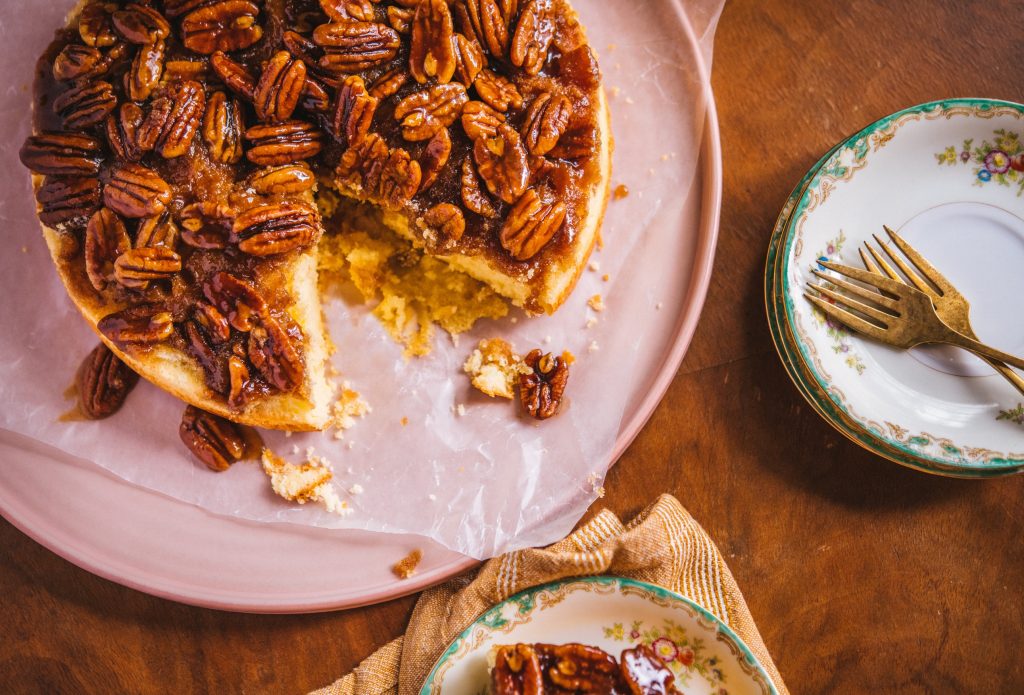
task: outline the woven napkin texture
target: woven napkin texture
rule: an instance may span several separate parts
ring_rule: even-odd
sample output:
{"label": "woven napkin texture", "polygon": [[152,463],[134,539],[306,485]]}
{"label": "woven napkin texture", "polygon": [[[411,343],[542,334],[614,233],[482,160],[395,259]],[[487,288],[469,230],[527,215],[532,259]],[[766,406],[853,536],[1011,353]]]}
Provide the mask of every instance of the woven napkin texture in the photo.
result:
{"label": "woven napkin texture", "polygon": [[615,575],[649,582],[681,594],[704,606],[734,630],[753,652],[776,685],[780,695],[789,694],[765,646],[737,584],[710,537],[673,496],[664,495],[625,526],[615,514],[605,510],[563,540],[546,548],[515,551],[487,561],[476,573],[456,578],[423,593],[415,608],[405,636],[392,641],[362,662],[353,672],[311,695],[415,695],[446,646],[487,609],[522,590],[556,580],[589,575]]}

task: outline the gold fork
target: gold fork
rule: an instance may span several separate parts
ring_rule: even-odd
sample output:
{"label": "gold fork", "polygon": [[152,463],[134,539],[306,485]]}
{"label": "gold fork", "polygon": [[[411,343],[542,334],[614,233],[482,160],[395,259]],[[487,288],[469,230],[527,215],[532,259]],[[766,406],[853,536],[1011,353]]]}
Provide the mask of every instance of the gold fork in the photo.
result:
{"label": "gold fork", "polygon": [[[877,235],[873,235],[878,245],[903,273],[903,278],[867,241],[859,252],[865,267],[872,272],[886,275],[895,280],[904,281],[904,277],[920,290],[931,297],[936,312],[945,324],[957,332],[974,340],[978,339],[970,320],[970,303],[939,271],[905,240],[888,226],[884,226],[887,235],[909,261],[909,265],[887,244],[882,241]],[[1020,392],[1024,395],[1024,378],[1001,362],[981,357]],[[865,248],[870,255],[865,254]]]}
{"label": "gold fork", "polygon": [[[812,271],[818,277],[846,293],[821,285],[809,284],[804,296],[829,317],[866,336],[896,347],[907,349],[923,344],[950,344],[1024,370],[1024,360],[962,335],[946,325],[939,317],[929,296],[915,287],[889,277],[853,267],[821,260],[821,265],[839,274],[881,290],[874,291],[839,278],[829,276],[816,270]],[[822,297],[832,299],[835,304],[827,302]],[[851,297],[862,299],[872,304],[865,303]]]}

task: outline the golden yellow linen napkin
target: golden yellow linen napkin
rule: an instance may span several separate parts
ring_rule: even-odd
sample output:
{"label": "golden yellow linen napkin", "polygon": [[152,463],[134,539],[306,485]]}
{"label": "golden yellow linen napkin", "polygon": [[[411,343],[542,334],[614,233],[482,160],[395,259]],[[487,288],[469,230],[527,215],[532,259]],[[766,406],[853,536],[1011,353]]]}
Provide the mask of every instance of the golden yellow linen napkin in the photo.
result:
{"label": "golden yellow linen napkin", "polygon": [[664,495],[625,526],[615,514],[605,510],[563,540],[546,548],[515,551],[485,562],[478,571],[454,579],[424,592],[418,601],[404,637],[394,640],[363,661],[353,672],[311,695],[415,695],[446,646],[482,613],[499,602],[527,588],[565,578],[592,575],[616,575],[657,584],[688,597],[713,612],[739,635],[765,668],[782,695],[789,694],[765,646],[736,582],[710,537],[673,496]]}

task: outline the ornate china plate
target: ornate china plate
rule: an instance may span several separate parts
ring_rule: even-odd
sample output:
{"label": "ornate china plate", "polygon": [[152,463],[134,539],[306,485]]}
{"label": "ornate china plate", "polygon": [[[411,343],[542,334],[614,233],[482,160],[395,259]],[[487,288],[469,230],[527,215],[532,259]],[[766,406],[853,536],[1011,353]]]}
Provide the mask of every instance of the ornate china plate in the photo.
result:
{"label": "ornate china plate", "polygon": [[812,271],[823,258],[861,266],[856,248],[887,224],[901,233],[941,270],[971,301],[973,323],[981,339],[1016,354],[1024,353],[1024,325],[1012,320],[1012,300],[1024,291],[1024,197],[1024,105],[983,99],[955,99],[915,106],[882,119],[840,144],[804,177],[780,214],[769,250],[766,272],[766,302],[773,338],[789,374],[816,411],[851,440],[895,462],[929,472],[960,477],[987,477],[1019,472],[1024,464],[1024,397],[975,357],[949,348],[930,346],[905,352],[867,341],[826,320],[801,296]]}
{"label": "ornate china plate", "polygon": [[429,675],[419,695],[486,693],[488,681],[488,655],[491,647],[504,644],[539,642],[557,644],[575,642],[600,647],[617,658],[622,651],[642,643],[652,646],[676,675],[676,686],[689,695],[776,695],[777,691],[761,665],[735,633],[710,612],[686,598],[655,585],[616,577],[589,577],[553,583],[525,591],[488,610],[449,646]]}

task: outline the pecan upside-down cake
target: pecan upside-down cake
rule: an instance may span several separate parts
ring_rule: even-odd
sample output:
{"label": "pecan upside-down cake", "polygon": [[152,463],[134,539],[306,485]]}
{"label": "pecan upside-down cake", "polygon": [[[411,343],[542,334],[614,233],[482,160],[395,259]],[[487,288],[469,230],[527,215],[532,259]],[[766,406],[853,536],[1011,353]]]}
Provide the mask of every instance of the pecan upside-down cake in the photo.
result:
{"label": "pecan upside-down cake", "polygon": [[623,651],[619,660],[599,648],[580,644],[549,645],[545,644],[518,644],[495,647],[490,655],[491,666],[490,695],[681,695],[675,684],[675,675],[649,646],[641,645]]}
{"label": "pecan upside-down cake", "polygon": [[173,0],[131,3],[92,0],[79,5],[38,64],[32,134],[20,154],[33,176],[38,213],[52,257],[72,299],[108,346],[136,372],[192,405],[242,423],[281,429],[320,429],[328,419],[330,395],[323,370],[327,351],[317,286],[317,245],[324,228],[313,194],[324,187],[380,208],[386,224],[420,248],[478,279],[532,313],[554,312],[570,293],[594,245],[607,197],[610,162],[609,120],[597,64],[574,11],[566,0]]}

